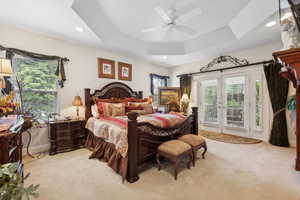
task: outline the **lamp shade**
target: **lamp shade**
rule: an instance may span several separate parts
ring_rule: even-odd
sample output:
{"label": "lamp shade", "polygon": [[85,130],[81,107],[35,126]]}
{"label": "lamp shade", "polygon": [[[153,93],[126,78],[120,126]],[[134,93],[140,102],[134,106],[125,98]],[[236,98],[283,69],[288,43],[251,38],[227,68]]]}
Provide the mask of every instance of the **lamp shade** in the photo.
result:
{"label": "lamp shade", "polygon": [[188,95],[185,93],[182,95],[181,102],[185,103],[189,103],[190,100],[189,99]]}
{"label": "lamp shade", "polygon": [[80,96],[75,96],[73,101],[72,104],[74,106],[82,106],[83,104]]}
{"label": "lamp shade", "polygon": [[10,60],[6,59],[0,58],[0,76],[11,76],[13,73]]}

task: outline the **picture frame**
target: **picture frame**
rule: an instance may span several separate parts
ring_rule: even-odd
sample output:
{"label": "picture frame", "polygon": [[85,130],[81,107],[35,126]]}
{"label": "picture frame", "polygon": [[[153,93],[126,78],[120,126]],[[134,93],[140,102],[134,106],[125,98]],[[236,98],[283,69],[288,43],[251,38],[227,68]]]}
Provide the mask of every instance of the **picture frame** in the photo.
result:
{"label": "picture frame", "polygon": [[161,87],[163,88],[159,88],[159,104],[161,105],[165,105],[176,104],[180,105],[181,93],[180,87]]}
{"label": "picture frame", "polygon": [[122,62],[118,62],[118,78],[119,80],[132,81],[132,64],[130,64]]}
{"label": "picture frame", "polygon": [[115,79],[115,61],[113,60],[106,59],[102,58],[98,58],[98,77],[101,78]]}

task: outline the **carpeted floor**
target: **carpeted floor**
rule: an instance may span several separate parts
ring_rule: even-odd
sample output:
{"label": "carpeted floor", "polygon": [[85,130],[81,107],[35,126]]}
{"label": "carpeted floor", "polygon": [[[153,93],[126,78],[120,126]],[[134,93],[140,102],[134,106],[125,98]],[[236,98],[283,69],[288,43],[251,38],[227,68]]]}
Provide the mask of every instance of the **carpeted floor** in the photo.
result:
{"label": "carpeted floor", "polygon": [[206,137],[206,138],[222,142],[236,144],[256,144],[262,142],[261,140],[249,138],[237,136],[235,135],[224,133],[219,133],[210,131],[202,130],[198,133],[202,136]]}
{"label": "carpeted floor", "polygon": [[174,181],[171,164],[159,171],[155,168],[151,168],[140,175],[140,181],[134,184],[122,183],[121,178],[103,163],[96,160],[87,160],[90,152],[84,149],[53,156],[46,156],[38,160],[25,164],[26,172],[31,172],[31,177],[27,180],[27,184],[36,183],[41,183],[39,200],[128,200],[158,200],[162,199],[179,200],[263,200],[300,200],[300,173],[293,170],[294,165],[295,149],[275,147],[265,143],[249,145],[231,144],[208,140],[208,152],[206,155],[206,160],[198,160],[195,167],[190,170],[186,169],[182,169],[178,177],[178,181]]}

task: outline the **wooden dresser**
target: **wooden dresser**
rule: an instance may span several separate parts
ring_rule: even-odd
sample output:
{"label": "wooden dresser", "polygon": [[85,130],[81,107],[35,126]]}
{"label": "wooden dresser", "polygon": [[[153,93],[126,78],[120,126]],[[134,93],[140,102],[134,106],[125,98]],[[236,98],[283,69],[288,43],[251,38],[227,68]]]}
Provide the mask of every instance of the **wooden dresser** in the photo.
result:
{"label": "wooden dresser", "polygon": [[9,130],[0,132],[0,164],[4,164],[14,162],[22,162],[22,131],[22,127],[24,123],[24,119],[22,117],[18,117],[18,118],[13,119],[12,126]]}
{"label": "wooden dresser", "polygon": [[49,128],[50,134],[50,141],[51,145],[49,154],[54,155],[58,153],[66,152],[78,149],[84,147],[86,139],[85,120],[71,120],[67,121],[59,121],[49,122],[50,130]]}

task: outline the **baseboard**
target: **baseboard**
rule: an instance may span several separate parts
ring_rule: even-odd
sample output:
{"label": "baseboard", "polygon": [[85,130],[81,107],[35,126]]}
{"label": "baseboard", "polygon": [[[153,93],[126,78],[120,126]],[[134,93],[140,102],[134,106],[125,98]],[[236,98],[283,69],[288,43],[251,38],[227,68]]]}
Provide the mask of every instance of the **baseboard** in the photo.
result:
{"label": "baseboard", "polygon": [[[29,151],[31,154],[35,154],[49,151],[50,147],[50,144],[45,144],[41,145],[35,146],[31,146],[29,147]],[[27,148],[23,148],[22,152],[24,156],[25,155],[27,154],[26,149]]]}

